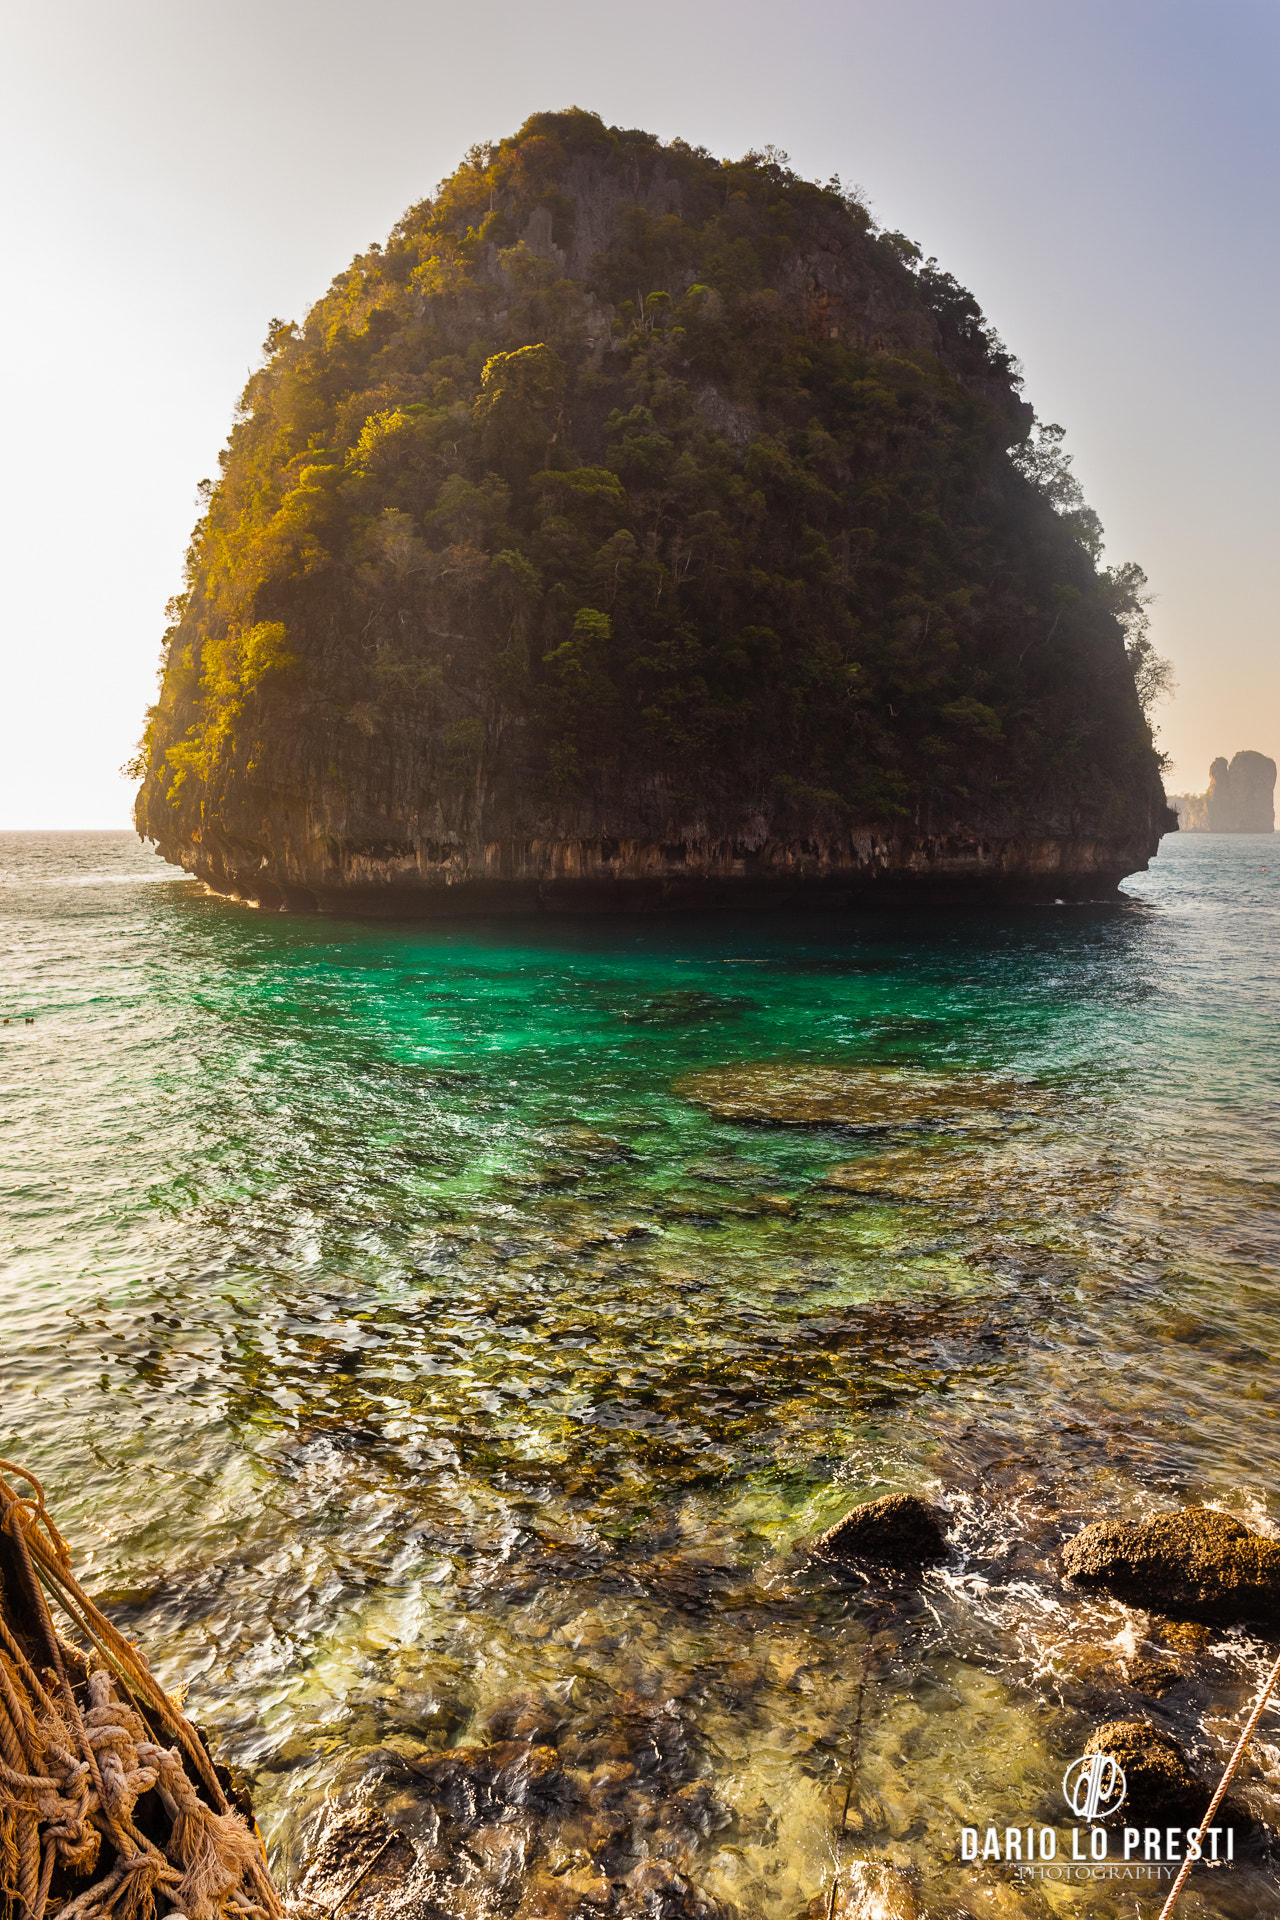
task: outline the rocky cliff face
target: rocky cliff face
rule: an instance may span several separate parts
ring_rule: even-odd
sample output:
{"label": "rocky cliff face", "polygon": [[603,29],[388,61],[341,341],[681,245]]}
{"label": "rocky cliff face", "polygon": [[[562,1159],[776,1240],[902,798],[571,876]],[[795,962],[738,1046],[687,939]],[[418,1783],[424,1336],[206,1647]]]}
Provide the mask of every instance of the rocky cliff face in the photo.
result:
{"label": "rocky cliff face", "polygon": [[1209,788],[1204,795],[1177,795],[1170,800],[1183,830],[1222,833],[1270,833],[1274,831],[1274,792],[1277,775],[1276,762],[1257,751],[1247,750],[1236,754],[1230,764],[1221,756],[1211,763]]}
{"label": "rocky cliff face", "polygon": [[728,163],[575,113],[539,116],[514,139],[482,152],[337,281],[300,329],[275,322],[188,556],[188,591],[173,604],[162,695],[149,720],[136,820],[162,853],[220,890],[265,906],[402,912],[1099,895],[1148,860],[1170,819],[1109,591],[1077,526],[1018,454],[1032,414],[972,295],[837,191],[797,180],[775,155]]}
{"label": "rocky cliff face", "polygon": [[219,892],[261,908],[416,917],[438,913],[637,912],[707,908],[832,908],[895,904],[959,905],[979,901],[1093,900],[1111,896],[1124,876],[1146,867],[1163,825],[1105,838],[1063,831],[986,837],[963,830],[930,834],[871,825],[834,840],[691,838],[676,842],[608,836],[517,841],[509,838],[478,848],[415,837],[412,813],[405,809],[401,841],[327,833],[315,818],[264,817],[257,835],[202,831],[188,842],[161,842],[159,851]]}

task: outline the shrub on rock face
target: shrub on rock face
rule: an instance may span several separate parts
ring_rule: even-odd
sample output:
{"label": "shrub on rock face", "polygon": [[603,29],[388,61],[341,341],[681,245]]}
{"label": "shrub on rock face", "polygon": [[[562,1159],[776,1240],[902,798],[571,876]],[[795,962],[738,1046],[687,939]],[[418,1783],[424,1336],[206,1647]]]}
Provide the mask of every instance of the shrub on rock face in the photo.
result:
{"label": "shrub on rock face", "polygon": [[1079,1584],[1103,1590],[1128,1605],[1213,1626],[1250,1621],[1280,1625],[1280,1544],[1255,1534],[1234,1517],[1210,1509],[1189,1508],[1142,1523],[1103,1521],[1088,1527],[1065,1548],[1062,1560],[1064,1573]]}
{"label": "shrub on rock face", "polygon": [[891,1494],[861,1505],[817,1538],[812,1550],[823,1559],[848,1562],[866,1561],[897,1568],[915,1568],[945,1557],[947,1516],[915,1494]]}

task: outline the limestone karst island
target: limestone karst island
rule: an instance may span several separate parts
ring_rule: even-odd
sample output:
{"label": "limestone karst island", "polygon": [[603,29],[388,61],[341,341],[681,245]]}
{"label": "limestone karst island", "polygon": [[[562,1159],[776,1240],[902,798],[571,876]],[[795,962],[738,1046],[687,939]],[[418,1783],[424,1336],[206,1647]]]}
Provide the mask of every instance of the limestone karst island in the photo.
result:
{"label": "limestone karst island", "polygon": [[1258,752],[1247,750],[1236,754],[1230,763],[1220,756],[1211,765],[1209,787],[1204,794],[1171,796],[1170,803],[1176,812],[1181,830],[1217,833],[1270,833],[1274,831],[1274,792],[1277,775],[1276,761]]}
{"label": "limestone karst island", "polygon": [[190,544],[186,591],[172,604],[162,688],[139,757],[138,830],[212,888],[264,906],[416,912],[477,907],[853,903],[867,898],[1099,897],[1146,863],[1171,826],[1142,696],[1151,679],[1138,567],[1101,567],[1101,537],[1052,427],[1037,426],[1013,361],[968,291],[902,235],[877,230],[857,197],[798,178],[772,150],[733,163],[572,111],[534,116],[515,137],[472,151],[451,179],[338,276],[301,325],[274,322]]}

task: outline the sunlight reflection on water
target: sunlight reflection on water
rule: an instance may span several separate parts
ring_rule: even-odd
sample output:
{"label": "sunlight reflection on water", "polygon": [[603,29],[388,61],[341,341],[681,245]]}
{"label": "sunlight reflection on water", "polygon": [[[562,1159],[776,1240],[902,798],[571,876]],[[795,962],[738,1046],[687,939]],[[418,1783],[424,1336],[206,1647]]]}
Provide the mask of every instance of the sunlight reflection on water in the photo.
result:
{"label": "sunlight reflection on water", "polygon": [[[1209,1500],[1270,1531],[1276,1518],[1277,894],[1266,842],[1183,837],[1115,905],[963,914],[392,927],[258,915],[206,896],[123,836],[0,836],[7,984],[3,1083],[7,1244],[0,1451],[31,1463],[101,1598],[254,1779],[261,1822],[285,1867],[296,1868],[319,1803],[372,1798],[482,1864],[458,1913],[505,1899],[478,1833],[420,1771],[441,1751],[493,1739],[522,1715],[558,1753],[557,1794],[525,1807],[533,1879],[594,1862],[615,1877],[651,1853],[742,1912],[790,1918],[830,1883],[860,1686],[866,1695],[848,1846],[917,1873],[927,1902],[978,1898],[953,1861],[961,1824],[1051,1818],[1063,1769],[1101,1718],[1155,1717],[1211,1772],[1260,1667],[1262,1645],[1237,1633],[1188,1653],[1121,1607],[1080,1597],[1057,1578],[1056,1548],[1087,1520]],[[688,1074],[745,1061],[1016,1080],[1035,1100],[873,1132],[721,1118],[675,1090]],[[869,1592],[810,1566],[794,1546],[869,1492],[918,1487],[952,1510],[954,1557],[915,1589]],[[1203,1914],[1255,1913],[1276,1887],[1264,1864],[1199,1892]],[[1280,1774],[1267,1746],[1248,1795],[1273,1820]],[[1115,1910],[1087,1889],[1070,1895],[1080,1915]],[[1050,1912],[1041,1892],[1017,1893],[1018,1912]]]}

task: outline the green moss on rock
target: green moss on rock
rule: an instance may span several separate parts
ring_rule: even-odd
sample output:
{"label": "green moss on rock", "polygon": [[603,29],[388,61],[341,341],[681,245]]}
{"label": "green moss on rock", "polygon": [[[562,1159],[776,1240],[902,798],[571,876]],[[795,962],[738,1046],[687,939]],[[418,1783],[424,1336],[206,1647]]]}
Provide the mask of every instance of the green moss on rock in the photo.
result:
{"label": "green moss on rock", "polygon": [[1046,1105],[1043,1091],[1014,1081],[979,1074],[933,1073],[907,1069],[810,1065],[803,1062],[747,1062],[696,1071],[676,1079],[674,1091],[722,1119],[799,1126],[829,1126],[869,1132],[903,1129],[960,1129],[1008,1115],[1036,1111]]}

